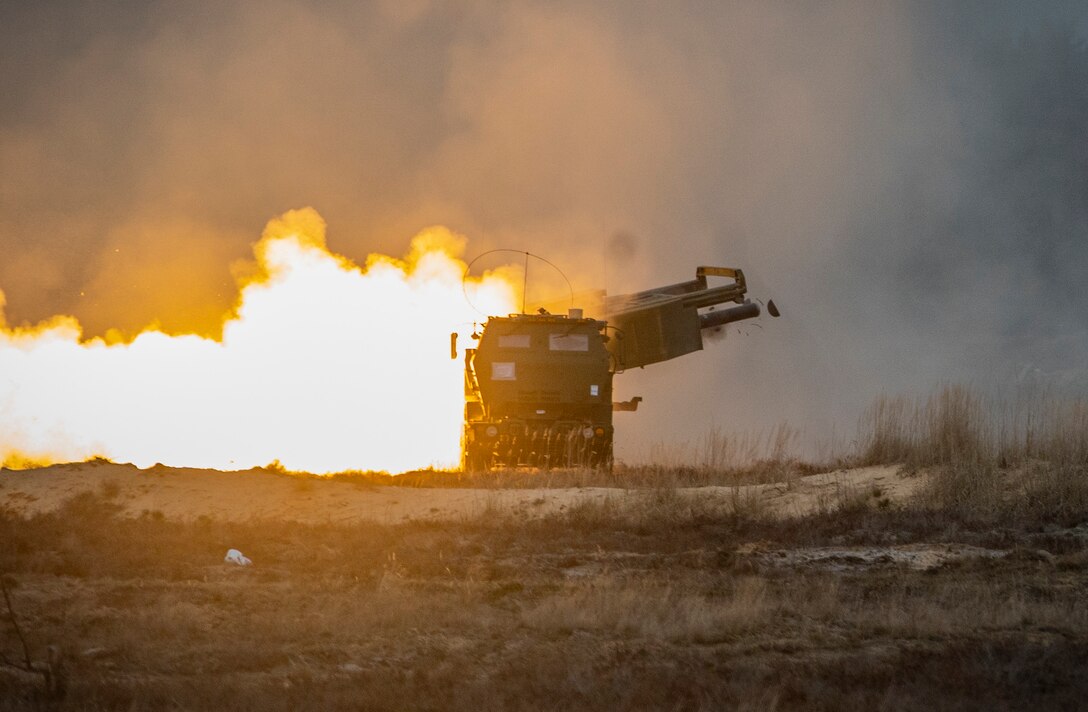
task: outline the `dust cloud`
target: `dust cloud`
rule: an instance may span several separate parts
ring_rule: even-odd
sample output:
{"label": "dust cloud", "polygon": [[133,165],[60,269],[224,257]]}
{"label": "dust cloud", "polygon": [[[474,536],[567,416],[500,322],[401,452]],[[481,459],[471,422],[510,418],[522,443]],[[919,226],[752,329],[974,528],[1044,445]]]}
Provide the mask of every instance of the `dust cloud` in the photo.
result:
{"label": "dust cloud", "polygon": [[12,325],[72,313],[93,334],[160,324],[164,329],[213,334],[236,297],[235,272],[266,220],[289,209],[312,204],[328,221],[330,247],[358,261],[373,251],[399,255],[419,228],[441,223],[470,237],[469,255],[500,247],[532,251],[561,266],[578,288],[627,292],[690,278],[699,263],[743,267],[755,298],[775,298],[784,316],[732,327],[701,354],[616,377],[616,398],[645,397],[640,413],[617,415],[619,457],[638,458],[652,442],[697,437],[709,427],[756,430],[786,419],[817,436],[851,430],[858,411],[880,391],[926,391],[937,381],[1014,383],[1034,380],[1078,389],[1087,382],[1088,244],[1088,11],[1081,2],[855,3],[635,3],[345,2],[116,2],[5,3],[0,18],[0,285]]}

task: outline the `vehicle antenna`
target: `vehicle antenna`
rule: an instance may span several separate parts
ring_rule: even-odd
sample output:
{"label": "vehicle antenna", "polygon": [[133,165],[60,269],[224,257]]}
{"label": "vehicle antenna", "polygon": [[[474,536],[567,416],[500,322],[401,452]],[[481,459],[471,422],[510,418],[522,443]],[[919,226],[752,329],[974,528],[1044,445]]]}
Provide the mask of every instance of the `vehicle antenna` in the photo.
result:
{"label": "vehicle antenna", "polygon": [[523,277],[523,297],[521,314],[526,313],[527,300],[528,267],[530,258],[538,260],[554,270],[565,282],[569,296],[570,306],[574,306],[574,296],[573,287],[569,279],[558,266],[541,256],[527,251],[505,248],[491,249],[476,256],[466,266],[462,278],[462,292],[465,299],[472,308],[482,315],[489,316],[475,305],[469,296],[468,287],[468,279],[472,272],[473,266],[481,259],[496,253],[514,253],[525,256],[525,267]]}
{"label": "vehicle antenna", "polygon": [[529,257],[529,254],[526,250],[525,255],[525,265],[523,273],[523,297],[521,314],[526,314],[527,283],[528,279]]}

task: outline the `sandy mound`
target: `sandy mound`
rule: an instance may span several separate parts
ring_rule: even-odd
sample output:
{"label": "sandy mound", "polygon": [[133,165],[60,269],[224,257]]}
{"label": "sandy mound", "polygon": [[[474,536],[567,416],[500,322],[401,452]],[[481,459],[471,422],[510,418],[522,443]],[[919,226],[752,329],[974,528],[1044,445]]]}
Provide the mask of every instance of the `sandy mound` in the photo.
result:
{"label": "sandy mound", "polygon": [[[581,503],[612,499],[622,504],[625,499],[642,496],[640,490],[613,488],[472,489],[378,486],[356,481],[293,476],[257,471],[236,472],[162,467],[141,470],[131,465],[96,462],[52,466],[30,470],[0,470],[0,506],[22,515],[54,511],[72,497],[89,491],[115,503],[126,516],[154,515],[183,521],[206,517],[225,521],[290,520],[312,523],[370,521],[393,523],[408,520],[473,518],[488,511],[507,511],[530,517],[554,513]],[[850,501],[865,500],[891,504],[906,500],[920,484],[920,478],[901,475],[896,467],[872,467],[799,477],[787,483],[733,487],[684,488],[679,491],[727,511],[738,508],[757,513],[791,516],[830,510]]]}

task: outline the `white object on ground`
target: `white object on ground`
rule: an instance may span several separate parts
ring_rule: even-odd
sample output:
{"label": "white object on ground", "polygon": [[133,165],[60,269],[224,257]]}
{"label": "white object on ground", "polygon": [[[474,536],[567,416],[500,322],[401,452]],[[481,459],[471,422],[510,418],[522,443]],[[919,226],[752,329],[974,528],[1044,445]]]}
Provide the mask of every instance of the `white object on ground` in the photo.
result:
{"label": "white object on ground", "polygon": [[238,550],[233,548],[228,550],[224,560],[227,563],[243,566],[247,566],[252,564],[251,560],[245,556]]}

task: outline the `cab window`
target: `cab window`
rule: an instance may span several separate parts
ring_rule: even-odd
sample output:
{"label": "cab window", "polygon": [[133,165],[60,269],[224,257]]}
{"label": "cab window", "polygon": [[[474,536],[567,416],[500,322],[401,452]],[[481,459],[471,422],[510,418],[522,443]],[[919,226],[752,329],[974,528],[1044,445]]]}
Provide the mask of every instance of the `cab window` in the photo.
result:
{"label": "cab window", "polygon": [[576,351],[587,352],[589,349],[589,334],[549,334],[549,348],[553,351]]}
{"label": "cab window", "polygon": [[499,335],[498,340],[498,346],[501,348],[511,348],[528,349],[530,346],[530,336],[527,332],[520,334],[509,334]]}

